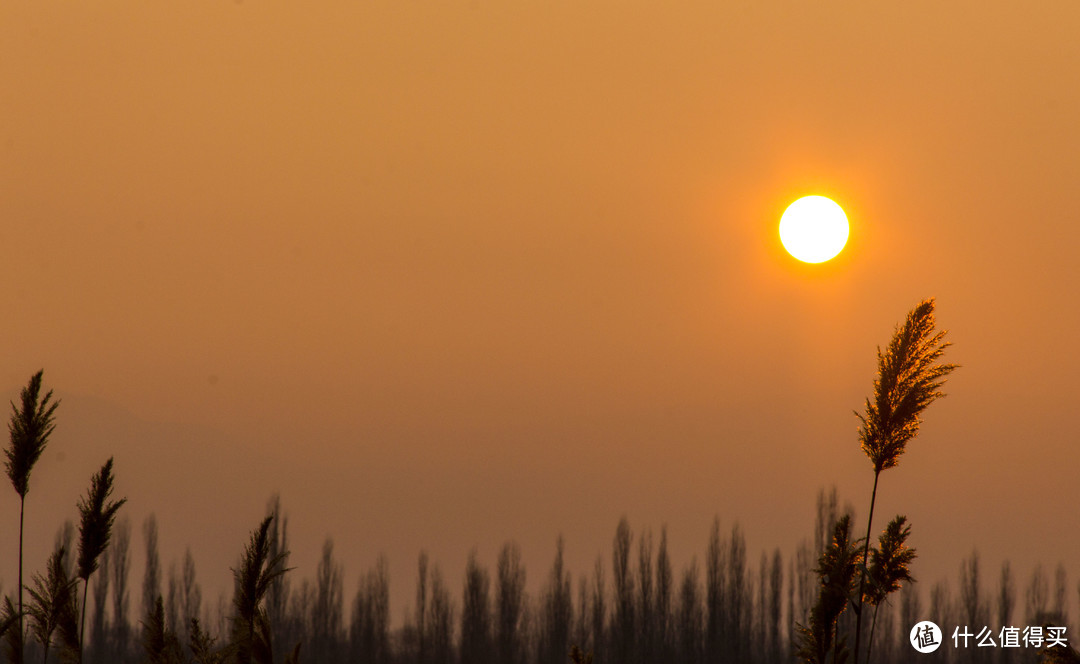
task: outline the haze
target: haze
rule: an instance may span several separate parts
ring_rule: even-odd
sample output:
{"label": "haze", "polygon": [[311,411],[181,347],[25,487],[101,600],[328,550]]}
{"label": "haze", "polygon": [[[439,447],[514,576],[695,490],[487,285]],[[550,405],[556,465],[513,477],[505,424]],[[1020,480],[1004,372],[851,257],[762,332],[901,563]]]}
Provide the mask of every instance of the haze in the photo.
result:
{"label": "haze", "polygon": [[[989,571],[1010,558],[1022,585],[1034,563],[1057,564],[1080,546],[1075,494],[1078,308],[1080,53],[1078,4],[770,2],[538,3],[5,3],[0,11],[0,275],[4,284],[0,381],[9,400],[38,368],[61,400],[57,431],[31,481],[26,566],[37,570],[92,472],[112,455],[140,566],[138,523],[156,512],[165,566],[191,545],[209,601],[228,588],[230,566],[276,490],[288,514],[298,575],[311,577],[321,540],[331,534],[347,570],[346,593],[381,551],[389,555],[394,620],[408,608],[421,548],[458,584],[470,548],[489,566],[505,539],[521,543],[531,590],[545,574],[561,532],[574,573],[589,571],[624,513],[636,530],[667,524],[677,569],[703,550],[713,517],[743,524],[752,563],[763,549],[790,551],[811,532],[818,488],[837,485],[842,500],[863,509],[873,473],[858,447],[854,414],[872,388],[876,349],[917,301],[934,295],[958,370],[898,469],[883,474],[878,510],[911,518],[919,580],[954,577],[961,558],[977,547]],[[789,202],[806,193],[830,196],[853,221],[849,246],[828,265],[798,266],[779,245],[775,226]],[[17,532],[17,496],[0,497],[0,530]],[[0,578],[13,587],[15,540],[6,536]]]}

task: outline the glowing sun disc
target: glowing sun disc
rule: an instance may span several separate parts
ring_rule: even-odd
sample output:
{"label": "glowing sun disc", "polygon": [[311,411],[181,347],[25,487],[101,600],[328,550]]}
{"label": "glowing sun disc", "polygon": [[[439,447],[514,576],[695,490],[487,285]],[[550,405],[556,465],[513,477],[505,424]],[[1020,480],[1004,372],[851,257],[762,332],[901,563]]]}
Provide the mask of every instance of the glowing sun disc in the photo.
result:
{"label": "glowing sun disc", "polygon": [[821,196],[806,196],[795,201],[783,213],[779,227],[781,241],[787,251],[798,260],[809,263],[819,263],[832,259],[845,247],[849,234],[849,223],[846,215],[840,206],[828,198]]}

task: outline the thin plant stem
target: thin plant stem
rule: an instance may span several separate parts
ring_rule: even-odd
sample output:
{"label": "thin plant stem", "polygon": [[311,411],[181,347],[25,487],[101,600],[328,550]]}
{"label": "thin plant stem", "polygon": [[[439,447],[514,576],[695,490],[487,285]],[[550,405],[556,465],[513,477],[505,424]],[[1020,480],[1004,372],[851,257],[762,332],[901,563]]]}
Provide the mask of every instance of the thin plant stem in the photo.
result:
{"label": "thin plant stem", "polygon": [[18,636],[20,643],[17,664],[23,664],[24,655],[22,646],[24,643],[24,618],[23,595],[23,552],[24,530],[24,516],[25,496],[21,496],[20,505],[19,553],[19,566],[18,579],[19,601]]}
{"label": "thin plant stem", "polygon": [[869,640],[868,644],[866,664],[870,664],[872,649],[876,627],[876,623],[878,615],[878,611],[880,607],[880,603],[874,607],[874,612]]}
{"label": "thin plant stem", "polygon": [[84,594],[80,620],[79,640],[80,662],[83,649],[83,645],[86,609],[88,591],[89,577],[84,580]]}
{"label": "thin plant stem", "polygon": [[880,472],[879,470],[875,470],[875,475],[867,527],[867,534],[864,545],[863,563],[861,567],[857,603],[855,637],[854,664],[858,664],[860,652],[862,612],[863,602],[863,594],[866,577],[866,565],[872,528],[872,520],[876,499],[876,493]]}

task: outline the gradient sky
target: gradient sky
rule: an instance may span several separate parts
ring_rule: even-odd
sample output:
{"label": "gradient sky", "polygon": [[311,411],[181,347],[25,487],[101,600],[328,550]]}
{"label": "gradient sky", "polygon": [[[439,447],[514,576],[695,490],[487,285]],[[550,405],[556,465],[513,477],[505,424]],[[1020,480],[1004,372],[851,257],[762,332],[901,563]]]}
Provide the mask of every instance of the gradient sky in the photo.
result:
{"label": "gradient sky", "polygon": [[[192,546],[209,602],[228,584],[228,570],[275,489],[289,512],[298,578],[312,576],[321,538],[332,534],[347,571],[346,598],[380,551],[389,555],[395,621],[413,592],[415,555],[426,547],[456,589],[471,547],[491,566],[504,539],[521,543],[532,592],[546,575],[560,531],[574,572],[589,571],[625,513],[635,530],[667,524],[677,568],[703,553],[713,516],[744,526],[750,562],[777,546],[788,556],[812,530],[816,491],[831,484],[864,515],[873,469],[857,447],[855,410],[871,390],[877,347],[918,300],[932,295],[961,365],[898,468],[883,474],[876,515],[908,514],[921,580],[956,579],[960,558],[978,547],[990,576],[1009,557],[1024,588],[1033,563],[1069,562],[1080,545],[1076,377],[1080,372],[1080,192],[1080,5],[1074,2],[704,2],[554,2],[184,2],[7,2],[0,6],[0,312],[0,385],[10,400],[37,368],[62,400],[55,437],[30,480],[27,569],[39,569],[90,476],[110,454],[136,530],[149,512],[158,514],[165,565]],[[832,196],[852,218],[852,240],[839,258],[821,266],[798,265],[780,247],[775,227],[786,204],[806,193]],[[4,588],[14,584],[18,503],[14,491],[0,492]]]}

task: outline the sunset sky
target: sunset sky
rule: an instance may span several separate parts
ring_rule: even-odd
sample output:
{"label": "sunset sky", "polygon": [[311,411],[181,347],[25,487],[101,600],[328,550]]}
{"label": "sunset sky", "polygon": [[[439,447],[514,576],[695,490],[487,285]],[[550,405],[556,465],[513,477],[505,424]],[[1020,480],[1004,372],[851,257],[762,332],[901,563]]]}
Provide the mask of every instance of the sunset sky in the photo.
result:
{"label": "sunset sky", "polygon": [[[638,531],[667,524],[677,570],[703,554],[713,517],[744,527],[750,563],[778,546],[787,558],[812,531],[816,493],[834,483],[863,520],[874,474],[858,446],[854,413],[872,389],[876,348],[920,299],[935,296],[957,370],[897,469],[882,474],[876,514],[909,516],[924,600],[933,581],[956,578],[961,558],[977,547],[989,578],[1008,557],[1023,590],[1035,563],[1068,563],[1074,607],[1080,534],[1077,427],[1080,321],[1080,4],[1073,2],[680,2],[351,2],[7,2],[0,5],[0,349],[0,396],[11,400],[39,367],[61,400],[56,433],[32,476],[27,501],[27,571],[42,569],[57,529],[109,455],[132,523],[136,598],[142,566],[140,523],[156,512],[165,567],[191,546],[208,602],[229,585],[229,568],[276,490],[289,514],[296,578],[311,577],[323,537],[334,536],[351,600],[357,577],[383,551],[391,560],[392,616],[399,621],[413,593],[416,555],[424,547],[457,589],[471,547],[489,567],[507,538],[522,545],[530,592],[545,578],[561,532],[575,577],[605,556],[621,514]],[[840,257],[819,266],[800,264],[783,251],[775,229],[785,206],[804,194],[827,194],[846,209],[852,237]],[[15,585],[19,499],[11,488],[0,491],[1,575],[5,592]]]}

